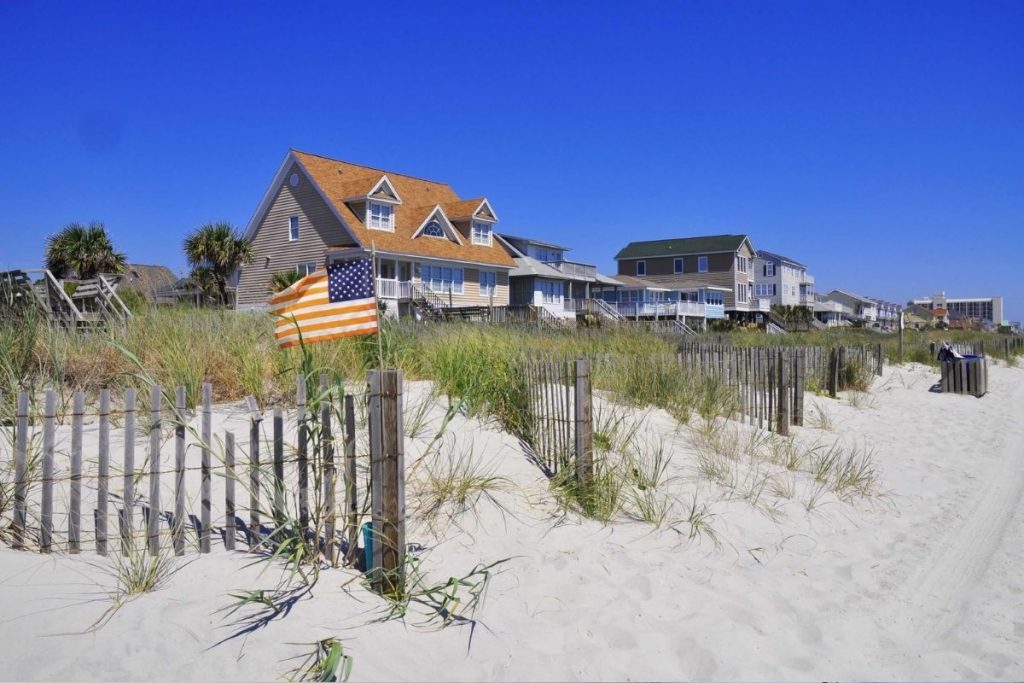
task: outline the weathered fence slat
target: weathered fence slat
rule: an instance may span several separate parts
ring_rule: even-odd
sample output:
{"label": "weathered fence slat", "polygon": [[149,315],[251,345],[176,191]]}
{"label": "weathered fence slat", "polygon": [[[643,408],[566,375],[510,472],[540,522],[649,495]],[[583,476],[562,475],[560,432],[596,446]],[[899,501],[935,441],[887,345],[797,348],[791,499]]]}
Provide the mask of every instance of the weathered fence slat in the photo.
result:
{"label": "weathered fence slat", "polygon": [[73,400],[71,457],[71,486],[68,525],[68,545],[69,553],[76,554],[81,551],[81,507],[82,485],[82,441],[83,419],[85,407],[83,393],[79,390],[74,393]]}
{"label": "weathered fence slat", "polygon": [[103,389],[100,393],[98,432],[98,462],[97,505],[95,519],[95,540],[97,554],[106,555],[108,551],[109,481],[109,467],[110,393],[109,389]]}
{"label": "weathered fence slat", "polygon": [[250,550],[256,550],[262,542],[262,536],[260,524],[260,513],[259,508],[261,480],[260,465],[260,427],[262,418],[254,397],[248,397],[247,401],[250,417],[249,454],[249,475],[250,497],[248,541]]}
{"label": "weathered fence slat", "polygon": [[344,449],[345,475],[345,496],[347,515],[346,520],[348,549],[345,563],[351,565],[354,561],[357,541],[359,514],[357,495],[356,466],[356,427],[353,395],[346,395],[344,401],[345,434]]}
{"label": "weathered fence slat", "polygon": [[589,360],[579,358],[575,363],[575,441],[576,475],[578,483],[583,487],[588,486],[593,478],[593,433],[592,410],[591,371]]}
{"label": "weathered fence slat", "polygon": [[48,553],[52,550],[53,531],[53,483],[55,439],[56,393],[51,389],[46,391],[45,400],[44,427],[44,435],[42,459],[42,489],[41,512],[40,549],[43,553]]}
{"label": "weathered fence slat", "polygon": [[380,499],[372,501],[375,560],[379,553],[380,563],[374,565],[373,581],[376,589],[386,594],[401,594],[404,585],[405,551],[404,446],[402,427],[402,370],[381,370],[371,372],[370,383],[372,393],[376,389],[379,412],[370,414],[370,419],[378,422],[376,432],[379,437],[377,452],[377,469],[380,473],[380,487],[375,486],[373,491],[379,490]]}
{"label": "weathered fence slat", "polygon": [[161,458],[160,448],[161,434],[161,414],[162,390],[160,386],[154,386],[151,391],[151,405],[149,431],[150,437],[149,456],[149,511],[147,521],[148,549],[151,555],[158,555],[160,551],[160,532],[159,525],[161,509],[160,496],[160,480]]}
{"label": "weathered fence slat", "polygon": [[179,556],[184,555],[185,509],[185,469],[186,429],[185,425],[187,405],[185,388],[181,386],[176,388],[175,399],[175,475],[174,494],[175,498],[172,529],[172,536],[174,555]]}
{"label": "weathered fence slat", "polygon": [[333,566],[337,564],[336,508],[335,503],[336,475],[334,453],[333,433],[331,419],[331,409],[333,394],[327,374],[321,374],[320,379],[320,390],[322,397],[321,410],[323,483],[323,508],[325,543],[325,551],[329,563]]}
{"label": "weathered fence slat", "polygon": [[27,459],[29,394],[23,391],[18,394],[17,404],[15,450],[15,500],[13,526],[13,547],[18,550],[24,547],[27,522],[27,504],[28,486]]}
{"label": "weathered fence slat", "polygon": [[136,392],[135,388],[128,388],[125,395],[125,435],[124,440],[122,510],[119,514],[119,529],[122,551],[130,551],[134,546],[134,525],[133,512],[135,497],[135,457],[136,405]]}
{"label": "weathered fence slat", "polygon": [[224,543],[227,550],[235,550],[236,522],[235,484],[236,479],[235,456],[235,438],[233,432],[227,431],[225,435],[225,450],[224,454],[225,470],[225,530]]}
{"label": "weathered fence slat", "polygon": [[200,553],[209,553],[211,549],[212,517],[212,502],[211,479],[212,475],[211,462],[212,436],[212,387],[210,383],[203,383],[202,388],[201,447],[201,506]]}
{"label": "weathered fence slat", "polygon": [[309,527],[309,503],[308,480],[309,475],[308,452],[308,427],[306,415],[306,378],[300,373],[296,383],[297,456],[298,472],[298,495],[299,525],[303,535]]}

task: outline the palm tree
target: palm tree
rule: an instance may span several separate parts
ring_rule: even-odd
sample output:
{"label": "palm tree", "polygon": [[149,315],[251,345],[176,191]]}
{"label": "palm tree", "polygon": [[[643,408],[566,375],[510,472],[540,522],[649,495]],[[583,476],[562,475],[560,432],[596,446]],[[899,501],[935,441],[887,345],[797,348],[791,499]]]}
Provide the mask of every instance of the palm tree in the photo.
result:
{"label": "palm tree", "polygon": [[277,293],[286,289],[304,277],[296,268],[292,270],[277,272],[272,275],[269,285],[269,289],[270,293]]}
{"label": "palm tree", "polygon": [[88,226],[75,222],[67,225],[59,232],[48,238],[45,257],[46,268],[58,278],[66,278],[74,275],[79,279],[92,279],[101,273],[116,273],[124,270],[126,261],[125,255],[116,251],[102,223],[92,222]]}
{"label": "palm tree", "polygon": [[253,257],[252,247],[238,232],[232,225],[226,222],[204,224],[191,233],[184,241],[184,251],[187,259],[193,270],[193,279],[197,281],[212,281],[221,304],[227,301],[227,283],[232,274],[240,267],[251,262]]}

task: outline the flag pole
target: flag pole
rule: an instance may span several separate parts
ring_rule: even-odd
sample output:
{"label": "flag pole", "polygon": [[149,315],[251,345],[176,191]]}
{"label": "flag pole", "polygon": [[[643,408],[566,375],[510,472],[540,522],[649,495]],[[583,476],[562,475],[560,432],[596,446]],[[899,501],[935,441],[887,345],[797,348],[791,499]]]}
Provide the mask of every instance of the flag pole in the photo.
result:
{"label": "flag pole", "polygon": [[371,240],[371,270],[373,287],[375,311],[378,318],[377,330],[376,334],[377,340],[378,362],[378,369],[384,370],[384,358],[382,340],[383,321],[381,319],[381,314],[378,296],[377,266],[375,245],[375,241]]}

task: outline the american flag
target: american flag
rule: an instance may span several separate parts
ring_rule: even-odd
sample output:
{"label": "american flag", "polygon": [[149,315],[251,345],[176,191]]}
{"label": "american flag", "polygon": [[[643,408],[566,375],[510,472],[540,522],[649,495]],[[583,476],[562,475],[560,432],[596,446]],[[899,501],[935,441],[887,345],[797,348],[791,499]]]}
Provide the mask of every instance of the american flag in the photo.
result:
{"label": "american flag", "polygon": [[371,334],[378,330],[377,304],[374,297],[372,263],[370,258],[357,258],[329,265],[325,270],[318,270],[271,297],[271,311],[278,316],[274,334],[281,349],[299,345],[300,337],[304,343],[327,341],[344,337]]}

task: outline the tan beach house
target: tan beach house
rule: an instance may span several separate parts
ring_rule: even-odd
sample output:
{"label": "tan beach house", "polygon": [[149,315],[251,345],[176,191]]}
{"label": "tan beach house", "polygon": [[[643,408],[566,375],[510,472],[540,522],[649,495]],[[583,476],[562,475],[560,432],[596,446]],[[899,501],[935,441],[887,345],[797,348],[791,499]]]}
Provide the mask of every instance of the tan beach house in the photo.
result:
{"label": "tan beach house", "polygon": [[377,296],[385,303],[387,314],[423,315],[440,308],[460,308],[508,305],[510,272],[515,266],[513,259],[493,235],[499,217],[485,196],[462,200],[448,184],[292,150],[285,157],[244,232],[252,245],[255,259],[237,272],[236,307],[241,310],[266,310],[270,283],[274,273],[294,271],[304,275],[324,266],[340,254],[351,254],[353,249],[377,250]]}

